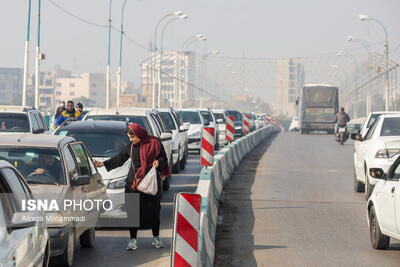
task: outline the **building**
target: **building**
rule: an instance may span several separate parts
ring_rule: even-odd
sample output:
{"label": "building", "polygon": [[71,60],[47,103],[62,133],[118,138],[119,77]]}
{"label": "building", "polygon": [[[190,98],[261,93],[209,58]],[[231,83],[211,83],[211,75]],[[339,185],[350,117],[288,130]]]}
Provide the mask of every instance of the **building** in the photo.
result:
{"label": "building", "polygon": [[196,62],[194,54],[191,52],[167,51],[162,54],[162,67],[161,76],[159,71],[160,61],[160,53],[155,53],[141,64],[141,94],[146,100],[146,106],[152,106],[153,98],[153,91],[155,88],[156,96],[155,102],[158,106],[158,92],[159,84],[161,84],[161,95],[160,102],[161,106],[178,106],[180,101],[179,102],[180,91],[182,98],[182,104],[184,105],[195,97],[195,88],[190,85],[194,85],[196,81]]}
{"label": "building", "polygon": [[22,105],[22,92],[23,72],[23,68],[0,68],[0,105]]}
{"label": "building", "polygon": [[278,59],[276,63],[276,87],[275,101],[271,104],[275,115],[282,115],[290,118],[297,115],[297,110],[296,101],[299,95],[304,82],[305,73],[302,64],[298,63],[291,59]]}
{"label": "building", "polygon": [[94,106],[99,107],[104,107],[106,100],[106,83],[105,74],[99,73],[85,73],[81,74],[75,74],[70,77],[66,78],[57,78],[55,85],[55,101],[58,103],[62,101],[65,101],[77,99],[81,100],[83,99],[87,101],[86,105]]}

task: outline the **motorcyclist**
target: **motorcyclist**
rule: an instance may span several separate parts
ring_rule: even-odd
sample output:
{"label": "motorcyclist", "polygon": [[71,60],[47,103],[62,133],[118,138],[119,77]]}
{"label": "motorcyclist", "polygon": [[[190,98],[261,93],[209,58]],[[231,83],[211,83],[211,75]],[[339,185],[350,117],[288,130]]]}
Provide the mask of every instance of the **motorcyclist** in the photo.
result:
{"label": "motorcyclist", "polygon": [[341,107],[340,111],[335,115],[335,122],[338,128],[339,127],[346,127],[348,122],[350,121],[350,117],[349,116],[345,111],[344,107]]}

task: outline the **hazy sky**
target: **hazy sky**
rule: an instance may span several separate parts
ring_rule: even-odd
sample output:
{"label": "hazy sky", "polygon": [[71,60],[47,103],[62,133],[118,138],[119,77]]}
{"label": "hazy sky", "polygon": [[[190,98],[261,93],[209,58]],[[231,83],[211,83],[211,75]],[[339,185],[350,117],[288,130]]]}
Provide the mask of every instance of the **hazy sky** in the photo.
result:
{"label": "hazy sky", "polygon": [[[208,50],[217,49],[221,50],[223,56],[272,57],[284,57],[305,56],[358,47],[346,41],[346,37],[350,34],[373,43],[383,41],[384,35],[380,26],[373,23],[361,22],[357,17],[360,12],[380,19],[388,28],[390,39],[390,46],[392,50],[400,44],[400,0],[281,0],[277,1],[255,0],[127,0],[125,30],[129,37],[146,47],[152,37],[156,23],[166,13],[177,10],[183,10],[189,17],[186,21],[174,21],[166,31],[165,46],[169,49],[179,49],[186,38],[198,33],[204,33],[208,38],[206,45]],[[64,68],[79,72],[105,72],[107,44],[107,30],[82,23],[54,7],[49,0],[42,0],[42,50],[47,56],[42,68],[48,68],[60,63]],[[27,0],[0,0],[0,59],[0,67],[22,67],[25,35],[26,35]],[[51,0],[67,10],[85,19],[100,24],[107,24],[108,0]],[[148,51],[125,41],[123,63],[124,67],[123,80],[139,82],[139,63],[148,56]],[[33,70],[33,57],[36,35],[37,0],[33,0],[33,8],[31,40],[31,70]],[[119,37],[117,33],[113,31],[112,42],[112,65],[114,73],[117,64]],[[113,25],[119,28],[121,9],[123,0],[113,0]],[[199,43],[191,47],[199,52],[204,52],[204,46]],[[400,62],[400,49],[393,53],[393,58]],[[382,46],[376,46],[375,50],[382,50]]]}

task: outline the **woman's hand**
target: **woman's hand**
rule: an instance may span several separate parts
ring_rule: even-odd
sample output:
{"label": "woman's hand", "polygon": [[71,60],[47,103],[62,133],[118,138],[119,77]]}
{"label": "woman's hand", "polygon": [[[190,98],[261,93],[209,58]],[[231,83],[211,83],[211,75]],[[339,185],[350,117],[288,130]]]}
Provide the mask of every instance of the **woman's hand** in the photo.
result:
{"label": "woman's hand", "polygon": [[93,165],[94,163],[95,167],[100,168],[100,167],[104,167],[104,163],[102,162],[98,162],[100,161],[93,160]]}
{"label": "woman's hand", "polygon": [[159,161],[157,160],[153,162],[153,167],[158,168],[159,166]]}

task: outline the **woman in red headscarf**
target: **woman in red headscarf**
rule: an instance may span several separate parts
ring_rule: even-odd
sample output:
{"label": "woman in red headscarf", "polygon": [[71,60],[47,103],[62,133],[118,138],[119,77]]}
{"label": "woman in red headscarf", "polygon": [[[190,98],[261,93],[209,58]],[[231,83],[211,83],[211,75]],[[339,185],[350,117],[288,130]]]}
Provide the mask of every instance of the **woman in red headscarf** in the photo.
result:
{"label": "woman in red headscarf", "polygon": [[[96,167],[104,167],[109,171],[123,165],[128,159],[132,160],[125,187],[126,196],[125,204],[127,208],[128,217],[131,221],[136,216],[140,216],[140,227],[129,227],[131,239],[126,249],[131,250],[137,249],[137,233],[138,229],[152,229],[153,235],[153,240],[152,245],[156,248],[162,248],[166,246],[159,240],[160,216],[160,199],[162,191],[161,182],[161,178],[169,177],[170,173],[167,157],[164,148],[160,139],[156,137],[148,135],[147,131],[142,127],[134,122],[127,127],[126,132],[131,142],[119,154],[108,160],[103,162],[93,161]],[[157,168],[157,177],[158,191],[156,195],[151,195],[138,191],[137,187],[148,172],[153,166]],[[140,204],[140,214],[137,213],[130,203],[134,198],[132,194],[139,194]]]}

